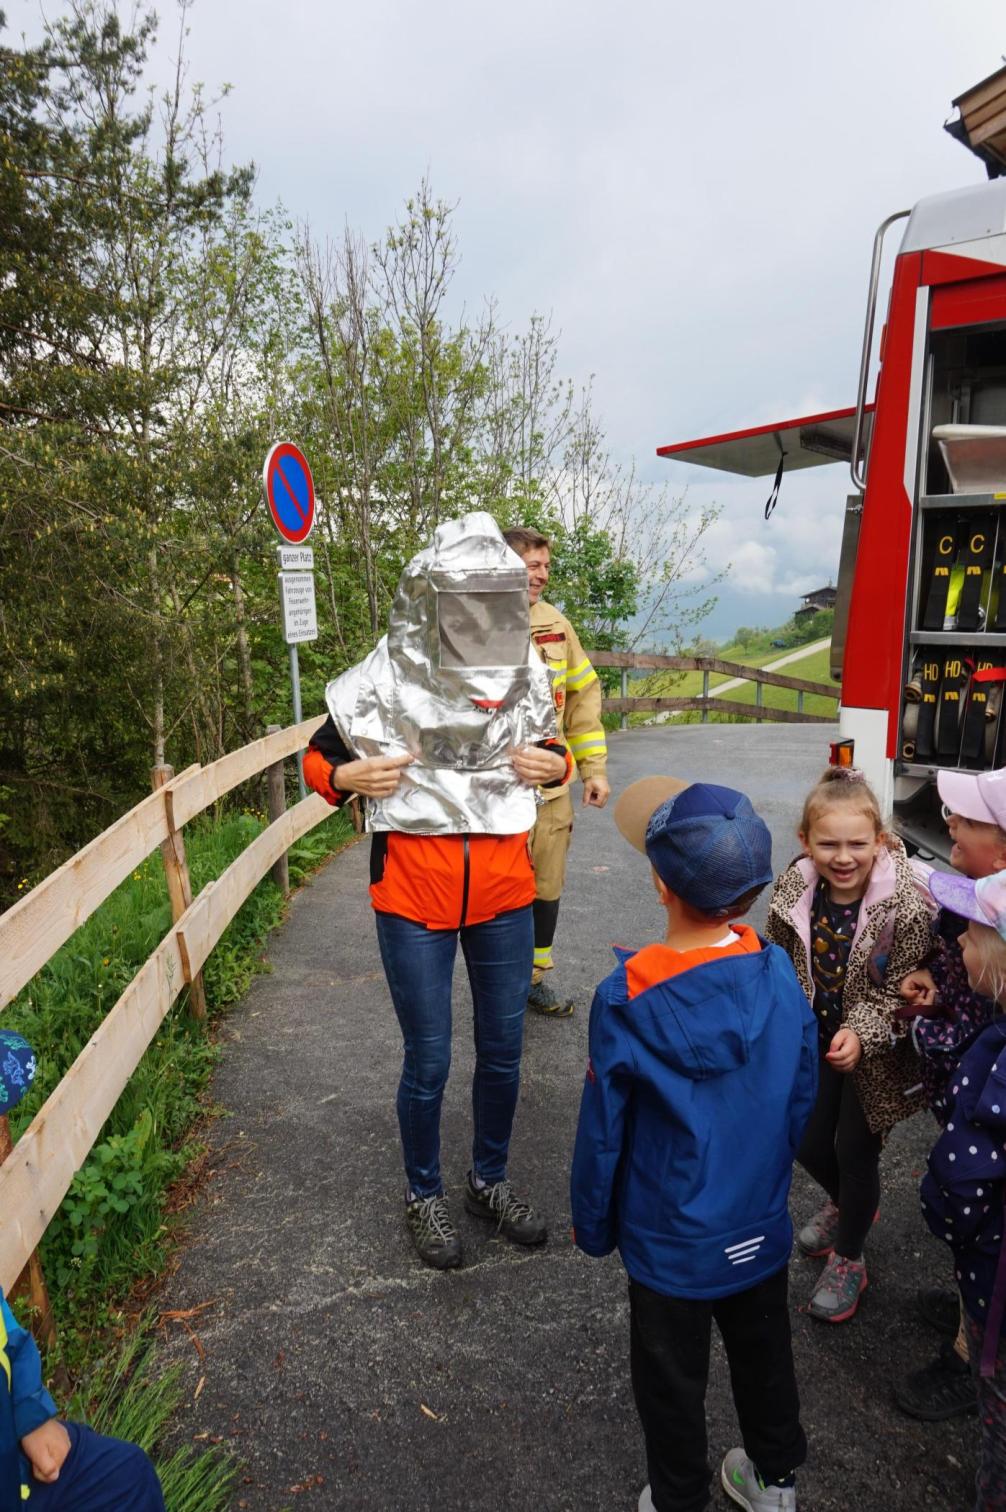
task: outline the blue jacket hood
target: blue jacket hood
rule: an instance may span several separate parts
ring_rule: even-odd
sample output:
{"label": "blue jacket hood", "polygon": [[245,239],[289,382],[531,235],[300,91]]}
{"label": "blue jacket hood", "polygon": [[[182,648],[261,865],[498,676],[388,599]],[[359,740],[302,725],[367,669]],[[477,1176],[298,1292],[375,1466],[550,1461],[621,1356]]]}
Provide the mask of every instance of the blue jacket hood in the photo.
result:
{"label": "blue jacket hood", "polygon": [[729,1074],[750,1063],[753,1046],[767,1033],[775,1006],[773,981],[780,970],[775,947],[765,947],[756,953],[730,956],[686,970],[630,999],[623,965],[635,952],[616,949],[620,964],[599,990],[609,985],[608,1002],[619,1007],[646,1051],[677,1074],[696,1081]]}

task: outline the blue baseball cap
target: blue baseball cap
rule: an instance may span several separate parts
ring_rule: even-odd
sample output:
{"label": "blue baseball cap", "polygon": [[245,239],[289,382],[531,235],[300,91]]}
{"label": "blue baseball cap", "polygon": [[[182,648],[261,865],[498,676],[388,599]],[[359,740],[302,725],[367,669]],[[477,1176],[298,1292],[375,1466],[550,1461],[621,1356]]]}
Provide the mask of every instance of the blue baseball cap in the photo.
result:
{"label": "blue baseball cap", "polygon": [[645,851],[658,876],[673,893],[701,913],[716,914],[723,912],[751,890],[772,881],[770,832],[745,795],[728,787],[696,782],[663,802],[652,813],[645,831]]}

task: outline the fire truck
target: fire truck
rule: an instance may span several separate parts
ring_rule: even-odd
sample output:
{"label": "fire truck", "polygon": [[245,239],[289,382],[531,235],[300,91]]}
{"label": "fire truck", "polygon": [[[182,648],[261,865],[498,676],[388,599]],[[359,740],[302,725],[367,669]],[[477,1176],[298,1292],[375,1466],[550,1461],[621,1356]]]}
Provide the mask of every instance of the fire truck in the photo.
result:
{"label": "fire truck", "polygon": [[[658,456],[751,476],[775,477],[765,516],[769,516],[786,472],[847,460],[854,490],[846,502],[830,670],[841,683],[840,731],[910,849],[945,857],[948,845],[934,780],[938,767],[979,770],[1006,765],[1006,176],[1006,67],[954,102],[962,116],[946,127],[985,162],[989,181],[927,198],[884,219],[874,239],[856,406],[659,447]],[[879,343],[879,366],[872,399],[868,394],[884,240],[896,224],[902,228]]]}

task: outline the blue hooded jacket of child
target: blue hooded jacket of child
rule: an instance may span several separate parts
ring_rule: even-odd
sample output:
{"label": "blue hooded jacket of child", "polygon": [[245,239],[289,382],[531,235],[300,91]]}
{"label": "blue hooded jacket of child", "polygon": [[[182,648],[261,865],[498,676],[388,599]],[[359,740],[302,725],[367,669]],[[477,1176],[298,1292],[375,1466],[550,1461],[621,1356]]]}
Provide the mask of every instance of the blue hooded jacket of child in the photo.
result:
{"label": "blue hooded jacket of child", "polygon": [[57,1415],[56,1405],[43,1385],[39,1353],[33,1339],[17,1322],[6,1301],[0,1292],[0,1512],[18,1512],[31,1505],[30,1496],[25,1500],[25,1490],[30,1491],[31,1482],[18,1446],[24,1436]]}
{"label": "blue hooded jacket of child", "polygon": [[590,1255],[603,1256],[618,1247],[629,1277],[660,1293],[689,1298],[715,1298],[748,1289],[780,1270],[788,1261],[793,1240],[788,1204],[793,1159],[817,1094],[817,1024],[788,956],[780,947],[760,943],[748,927],[734,924],[748,951],[702,961],[631,996],[625,969],[634,952],[615,950],[620,964],[598,987],[590,1013],[590,1055],[574,1152],[571,1189],[576,1244]]}

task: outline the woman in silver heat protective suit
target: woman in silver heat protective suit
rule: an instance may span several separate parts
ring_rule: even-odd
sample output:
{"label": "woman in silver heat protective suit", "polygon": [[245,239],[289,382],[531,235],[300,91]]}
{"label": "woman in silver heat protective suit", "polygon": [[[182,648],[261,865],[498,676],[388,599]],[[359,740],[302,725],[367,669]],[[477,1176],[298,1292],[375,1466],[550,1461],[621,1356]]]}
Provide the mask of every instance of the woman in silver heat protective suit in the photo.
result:
{"label": "woman in silver heat protective suit", "polygon": [[492,517],[480,512],[438,526],[432,545],[412,559],[401,577],[386,635],[370,655],[326,688],[329,719],[313,739],[303,767],[309,784],[334,804],[356,791],[367,797],[367,827],[372,832],[371,891],[381,956],[405,1048],[397,1105],[406,1177],[406,1221],[417,1252],[426,1263],[440,1269],[460,1265],[463,1249],[448,1206],[440,1165],[440,1108],[450,1064],[452,970],[460,940],[472,991],[476,1058],[472,1092],[474,1131],[471,1166],[464,1184],[464,1207],[515,1243],[539,1244],[548,1236],[544,1219],[514,1193],[507,1176],[507,1156],[518,1091],[524,1014],[532,967],[534,878],[526,840],[536,813],[535,785],[564,781],[571,760],[557,739],[547,673],[530,647],[527,578],[521,559],[507,547]]}

